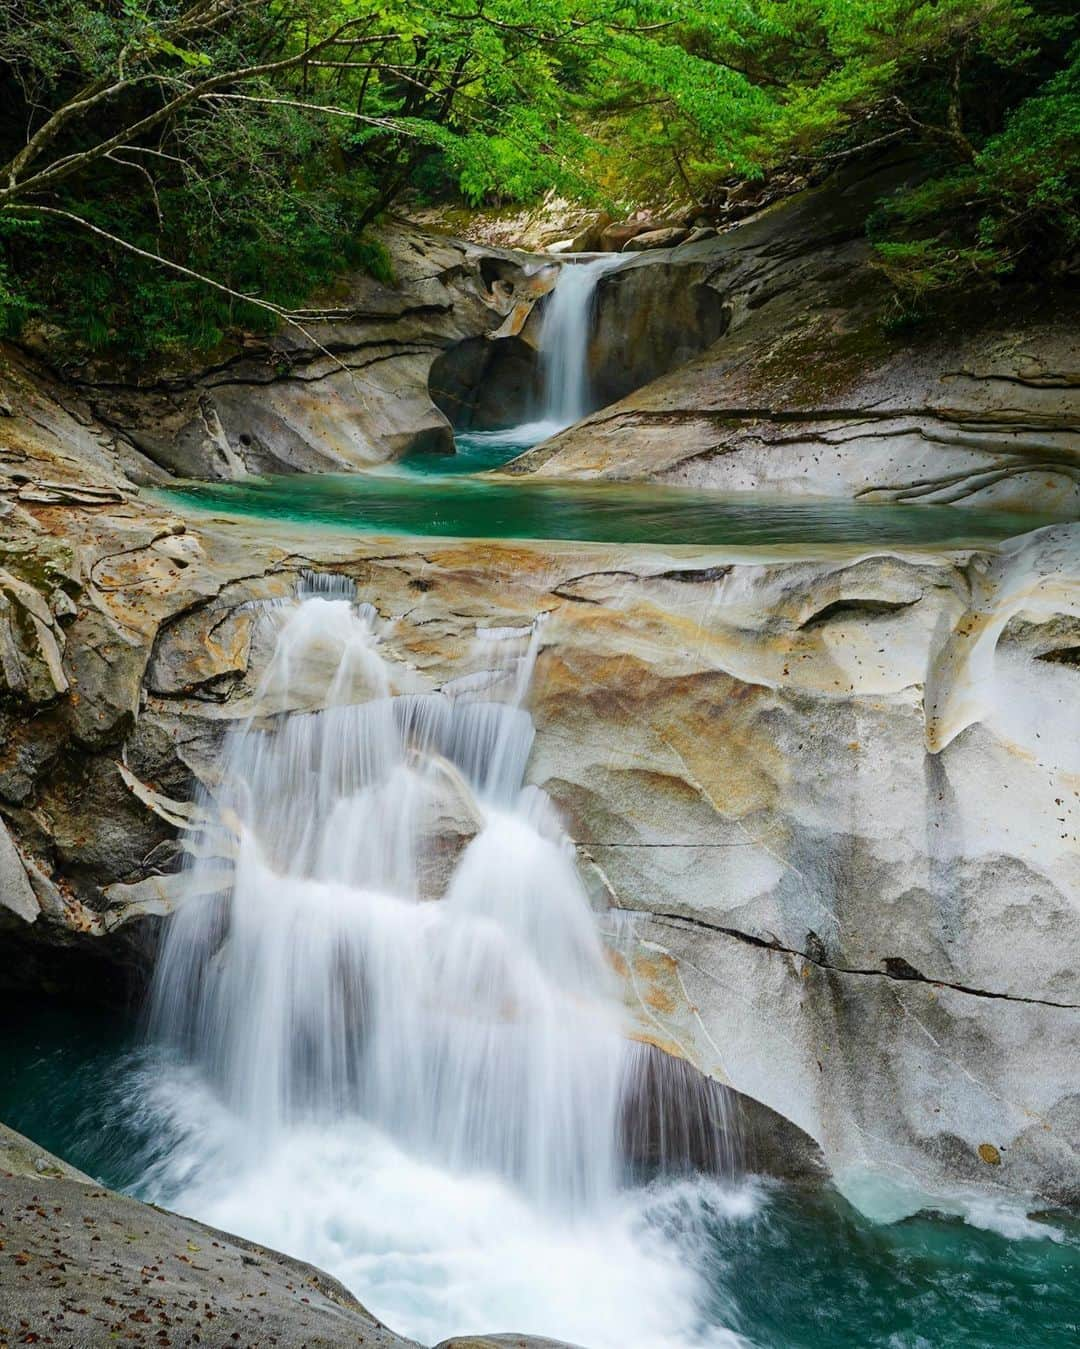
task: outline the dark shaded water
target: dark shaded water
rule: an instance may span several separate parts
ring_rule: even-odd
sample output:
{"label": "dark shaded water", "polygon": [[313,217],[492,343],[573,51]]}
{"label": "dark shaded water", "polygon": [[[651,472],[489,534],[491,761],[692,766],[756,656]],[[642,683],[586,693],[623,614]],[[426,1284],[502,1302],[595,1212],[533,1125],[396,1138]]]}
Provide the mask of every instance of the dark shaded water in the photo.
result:
{"label": "dark shaded water", "polygon": [[[752,1201],[737,1205],[709,1186],[677,1190],[656,1207],[652,1222],[684,1231],[697,1257],[706,1261],[714,1305],[703,1309],[702,1345],[719,1344],[708,1327],[727,1327],[762,1349],[1062,1349],[1080,1343],[1080,1226],[1065,1221],[1044,1228],[1047,1238],[1011,1238],[949,1218],[921,1215],[887,1227],[865,1221],[831,1189],[811,1193],[772,1184],[756,1187]],[[129,1025],[119,1019],[73,1011],[29,1007],[8,1015],[0,1058],[0,1117],[108,1184],[163,1199],[149,1178],[172,1140],[145,1105],[148,1083],[179,1066],[138,1044]]]}

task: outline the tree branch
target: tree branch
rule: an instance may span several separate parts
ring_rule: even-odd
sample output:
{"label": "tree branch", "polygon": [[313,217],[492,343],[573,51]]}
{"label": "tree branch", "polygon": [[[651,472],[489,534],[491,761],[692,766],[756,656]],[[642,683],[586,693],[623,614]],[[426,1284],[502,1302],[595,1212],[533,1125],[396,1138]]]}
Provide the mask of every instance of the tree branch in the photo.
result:
{"label": "tree branch", "polygon": [[[103,157],[126,141],[135,139],[199,98],[230,83],[247,81],[300,66],[314,54],[342,43],[343,36],[365,20],[358,18],[341,23],[326,37],[285,58],[222,72],[190,86],[163,106],[89,149],[68,157],[21,182],[17,181],[18,169],[8,165],[8,186],[0,189],[0,203],[35,193]],[[84,113],[88,103],[67,104],[56,113],[46,127],[62,119],[48,139],[77,113]],[[350,39],[350,44],[357,45],[384,40],[385,34]],[[12,162],[25,164],[27,146]]]}
{"label": "tree branch", "polygon": [[286,106],[359,121],[403,135],[416,135],[407,129],[401,127],[390,119],[373,117],[350,111],[331,105],[320,105],[300,100],[276,97],[248,95],[221,92],[200,95],[200,99],[211,101],[227,100],[258,104]]}
{"label": "tree branch", "polygon": [[217,280],[166,257],[141,248],[130,242],[95,225],[74,213],[58,208],[36,204],[15,204],[5,208],[14,212],[43,214],[66,220],[128,252],[159,265],[235,299],[270,313],[298,331],[312,346],[355,380],[356,374],[312,335],[299,319],[312,322],[347,316],[348,311],[291,311],[271,302],[234,289]]}

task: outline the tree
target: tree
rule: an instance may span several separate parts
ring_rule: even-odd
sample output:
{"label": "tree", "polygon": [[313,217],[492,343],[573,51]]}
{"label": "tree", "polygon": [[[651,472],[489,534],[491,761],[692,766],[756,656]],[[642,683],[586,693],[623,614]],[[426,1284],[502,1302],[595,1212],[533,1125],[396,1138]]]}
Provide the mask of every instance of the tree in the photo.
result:
{"label": "tree", "polygon": [[343,268],[360,265],[388,275],[373,225],[409,190],[458,196],[473,204],[530,200],[549,190],[622,207],[677,198],[708,204],[734,182],[778,173],[818,176],[843,161],[901,146],[920,160],[926,181],[884,205],[872,225],[880,259],[907,306],[965,284],[1062,263],[1076,246],[1074,9],[1068,0],[696,0],[339,0],[0,0],[0,49],[7,74],[0,87],[0,327],[13,333],[31,317],[62,324],[75,348],[120,348],[134,356],[215,345],[230,328],[302,324],[329,311],[311,309],[307,298]]}

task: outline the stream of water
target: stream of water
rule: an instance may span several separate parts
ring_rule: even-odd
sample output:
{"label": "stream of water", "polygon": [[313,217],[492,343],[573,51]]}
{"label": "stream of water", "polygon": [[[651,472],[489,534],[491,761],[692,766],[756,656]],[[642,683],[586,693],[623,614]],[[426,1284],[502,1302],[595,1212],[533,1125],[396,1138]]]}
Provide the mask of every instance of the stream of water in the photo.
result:
{"label": "stream of water", "polygon": [[761,493],[722,494],[647,483],[496,477],[489,474],[593,410],[596,400],[589,383],[587,353],[597,286],[602,277],[625,260],[618,255],[605,255],[564,266],[544,312],[540,342],[541,389],[533,417],[523,423],[503,430],[458,432],[455,454],[419,452],[381,470],[362,473],[246,477],[236,481],[185,483],[162,493],[171,505],[355,531],[464,538],[499,538],[709,546],[759,546],[821,544],[944,547],[989,544],[1056,522],[1057,517],[1015,511],[771,496]]}
{"label": "stream of water", "polygon": [[[1077,1343],[1080,1307],[1074,1276],[1080,1237],[1067,1223],[990,1212],[973,1225],[925,1214],[886,1228],[870,1224],[827,1187],[804,1191],[742,1173],[738,1110],[725,1090],[683,1073],[658,1078],[650,1146],[641,1145],[642,1094],[655,1051],[632,1045],[606,943],[621,940],[591,908],[561,824],[543,792],[523,785],[534,732],[526,702],[540,628],[476,630],[471,677],[446,694],[419,693],[383,649],[380,619],[348,583],[310,577],[294,599],[261,613],[270,650],[252,716],[233,726],[193,849],[190,899],[171,921],[154,983],[148,1040],[61,1011],[31,1011],[0,1052],[0,1114],[106,1182],[312,1261],[337,1275],[393,1329],[429,1344],[456,1333],[511,1330],[549,1335],[594,1349],[784,1349],[1063,1346]],[[544,326],[545,398],[533,424],[461,439],[455,462],[420,457],[396,472],[184,485],[167,495],[185,506],[367,531],[663,543],[971,543],[997,540],[1049,521],[999,512],[726,498],[665,488],[476,478],[589,410],[585,362],[593,286],[613,260],[563,269]]]}

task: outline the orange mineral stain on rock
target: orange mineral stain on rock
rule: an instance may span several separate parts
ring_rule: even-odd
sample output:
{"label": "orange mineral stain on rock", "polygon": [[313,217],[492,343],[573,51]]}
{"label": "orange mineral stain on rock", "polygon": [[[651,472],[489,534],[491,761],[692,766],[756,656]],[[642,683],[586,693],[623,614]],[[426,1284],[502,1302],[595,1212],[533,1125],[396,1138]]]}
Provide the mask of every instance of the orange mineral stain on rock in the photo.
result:
{"label": "orange mineral stain on rock", "polygon": [[644,994],[644,1001],[646,1005],[659,1012],[670,1014],[676,1010],[676,1003],[673,997],[663,989],[657,986],[653,986]]}
{"label": "orange mineral stain on rock", "polygon": [[665,976],[674,974],[677,969],[677,963],[672,956],[665,954],[660,954],[653,956],[637,956],[634,961],[634,971],[641,978],[651,980],[658,980]]}
{"label": "orange mineral stain on rock", "polygon": [[608,962],[619,976],[626,979],[629,975],[629,968],[625,959],[620,953],[613,951],[608,951],[606,954]]}

